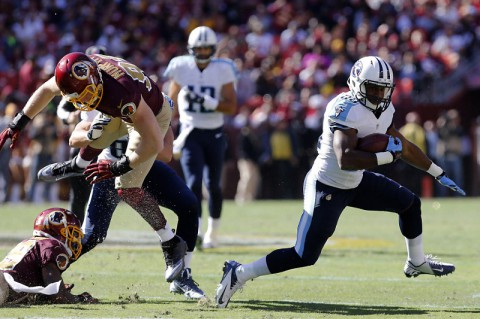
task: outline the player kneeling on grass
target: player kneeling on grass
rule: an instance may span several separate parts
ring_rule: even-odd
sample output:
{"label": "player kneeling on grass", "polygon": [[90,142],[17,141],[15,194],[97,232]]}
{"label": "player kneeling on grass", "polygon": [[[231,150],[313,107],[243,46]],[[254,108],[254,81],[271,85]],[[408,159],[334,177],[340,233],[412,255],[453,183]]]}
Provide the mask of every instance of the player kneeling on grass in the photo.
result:
{"label": "player kneeling on grass", "polygon": [[42,302],[43,303],[97,303],[98,301],[87,292],[77,295],[71,293],[73,286],[65,284],[62,279],[62,273],[79,257],[82,247],[81,241],[83,237],[83,233],[80,228],[80,222],[74,214],[68,210],[61,208],[50,208],[41,212],[35,219],[33,237],[22,241],[10,251],[0,264],[0,305],[9,304]]}
{"label": "player kneeling on grass", "polygon": [[[323,133],[319,141],[318,155],[311,169],[305,177],[303,211],[298,225],[297,240],[294,247],[276,250],[252,263],[242,265],[235,261],[226,261],[224,267],[224,273],[216,292],[216,300],[218,307],[226,307],[233,294],[248,280],[264,275],[279,273],[288,270],[312,265],[316,263],[328,238],[333,235],[341,213],[348,206],[370,211],[388,211],[398,215],[400,231],[405,238],[408,256],[403,270],[407,277],[415,277],[422,274],[441,276],[452,273],[455,269],[454,265],[441,262],[430,255],[425,255],[423,249],[421,206],[420,197],[387,177],[366,170],[381,165],[391,163],[399,159],[432,175],[441,184],[463,195],[466,193],[450,179],[441,168],[434,163],[417,147],[403,136],[395,127],[393,123],[394,108],[391,99],[394,87],[392,67],[380,57],[370,56],[359,59],[353,66],[348,81],[350,91],[341,93],[327,105],[324,117]],[[363,151],[357,148],[358,139],[375,133],[390,134],[389,142],[386,149],[375,153]]]}

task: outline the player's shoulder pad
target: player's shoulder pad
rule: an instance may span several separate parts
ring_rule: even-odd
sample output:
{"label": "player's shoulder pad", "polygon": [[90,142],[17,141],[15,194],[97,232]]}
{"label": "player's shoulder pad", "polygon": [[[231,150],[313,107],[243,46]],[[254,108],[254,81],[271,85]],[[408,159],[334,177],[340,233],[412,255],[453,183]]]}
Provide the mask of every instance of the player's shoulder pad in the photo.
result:
{"label": "player's shoulder pad", "polygon": [[228,58],[212,58],[210,62],[210,63],[219,65],[222,67],[228,68],[232,70],[236,78],[238,78],[239,74],[238,70],[234,61]]}
{"label": "player's shoulder pad", "polygon": [[359,105],[358,101],[354,98],[347,92],[341,93],[334,99],[329,103],[333,104],[329,111],[328,117],[333,120],[347,121],[347,118],[350,118],[355,109]]}
{"label": "player's shoulder pad", "polygon": [[178,56],[171,59],[169,63],[167,68],[170,69],[178,67],[184,65],[186,65],[193,61],[193,56],[187,55],[181,55],[183,56]]}
{"label": "player's shoulder pad", "polygon": [[169,78],[169,77],[173,77],[176,72],[180,69],[186,67],[190,64],[191,64],[193,60],[193,56],[187,55],[181,55],[183,56],[178,56],[171,59],[165,70],[163,74],[163,76]]}

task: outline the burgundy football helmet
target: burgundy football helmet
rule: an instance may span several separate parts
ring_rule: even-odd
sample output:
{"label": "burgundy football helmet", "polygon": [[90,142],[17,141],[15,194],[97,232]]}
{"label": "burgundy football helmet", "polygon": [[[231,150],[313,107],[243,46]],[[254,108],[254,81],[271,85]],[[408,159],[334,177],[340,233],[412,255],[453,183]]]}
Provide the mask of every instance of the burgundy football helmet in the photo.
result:
{"label": "burgundy football helmet", "polygon": [[69,210],[61,208],[50,208],[41,212],[35,219],[34,226],[33,236],[38,236],[43,237],[54,238],[60,241],[71,254],[71,259],[76,260],[79,256],[82,249],[82,245],[81,241],[84,235],[80,227],[81,225],[79,219]]}
{"label": "burgundy football helmet", "polygon": [[61,91],[62,95],[78,109],[84,111],[90,111],[97,108],[103,95],[103,83],[100,69],[95,61],[85,54],[81,52],[74,52],[66,55],[59,61],[55,69],[55,79],[57,84]]}

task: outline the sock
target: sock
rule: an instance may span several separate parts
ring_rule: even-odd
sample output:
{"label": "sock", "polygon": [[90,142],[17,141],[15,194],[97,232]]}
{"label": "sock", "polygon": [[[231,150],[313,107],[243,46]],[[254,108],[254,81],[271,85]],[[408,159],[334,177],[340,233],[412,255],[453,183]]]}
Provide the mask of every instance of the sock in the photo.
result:
{"label": "sock", "polygon": [[202,219],[200,216],[198,219],[199,223],[198,224],[198,235],[202,235],[202,226],[201,228],[202,224]]}
{"label": "sock", "polygon": [[175,235],[172,230],[170,226],[167,222],[164,228],[158,229],[160,230],[155,231],[159,238],[160,238],[161,242],[165,242],[172,239]]}
{"label": "sock", "polygon": [[425,262],[425,257],[423,247],[423,241],[422,234],[421,234],[415,238],[411,239],[405,238],[407,249],[408,256],[408,260],[412,263],[417,266]]}
{"label": "sock", "polygon": [[193,256],[193,252],[188,252],[188,250],[184,258],[185,266],[185,268],[191,268],[190,265],[191,265],[191,261]]}
{"label": "sock", "polygon": [[89,146],[80,149],[79,153],[76,157],[75,161],[76,165],[82,168],[84,168],[89,165],[92,160],[100,154],[103,150],[101,149],[96,149]]}
{"label": "sock", "polygon": [[237,268],[236,273],[238,280],[242,282],[245,282],[260,276],[271,274],[268,268],[266,260],[266,256],[265,256],[251,263],[247,264],[243,264]]}
{"label": "sock", "polygon": [[206,232],[205,233],[204,240],[206,239],[207,243],[210,239],[210,241],[215,241],[217,236],[217,231],[219,227],[220,223],[220,219],[218,218],[215,219],[210,217],[208,219],[208,227]]}
{"label": "sock", "polygon": [[210,230],[214,232],[219,228],[220,224],[220,218],[215,218],[209,217],[208,220],[208,230]]}

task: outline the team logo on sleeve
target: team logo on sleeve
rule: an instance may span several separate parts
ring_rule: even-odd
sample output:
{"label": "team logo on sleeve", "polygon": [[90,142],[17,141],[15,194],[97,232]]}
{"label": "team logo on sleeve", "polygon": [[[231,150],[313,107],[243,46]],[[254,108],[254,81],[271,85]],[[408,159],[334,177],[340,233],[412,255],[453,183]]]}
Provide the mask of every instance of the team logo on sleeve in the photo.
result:
{"label": "team logo on sleeve", "polygon": [[58,268],[63,271],[64,270],[67,268],[69,261],[69,259],[67,255],[65,254],[58,254],[56,258],[56,263]]}
{"label": "team logo on sleeve", "polygon": [[125,117],[133,115],[136,111],[137,109],[136,105],[132,102],[126,104],[121,107],[121,115]]}
{"label": "team logo on sleeve", "polygon": [[337,105],[335,108],[335,117],[339,117],[340,114],[345,111],[345,107],[342,105]]}

